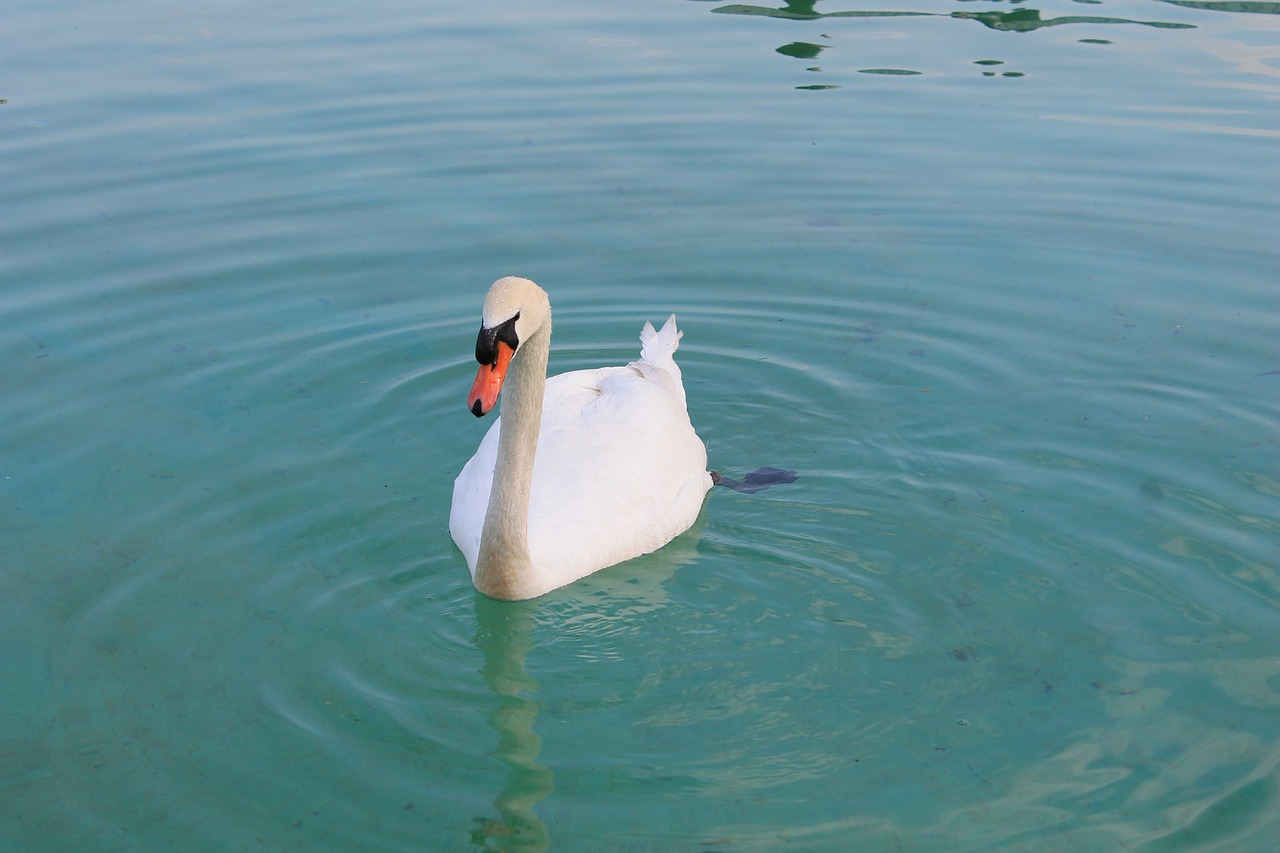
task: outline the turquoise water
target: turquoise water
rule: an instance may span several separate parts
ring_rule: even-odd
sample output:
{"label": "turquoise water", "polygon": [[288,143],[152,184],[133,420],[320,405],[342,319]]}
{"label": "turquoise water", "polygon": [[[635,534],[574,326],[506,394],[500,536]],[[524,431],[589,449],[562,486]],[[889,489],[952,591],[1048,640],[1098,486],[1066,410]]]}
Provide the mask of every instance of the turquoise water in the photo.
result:
{"label": "turquoise water", "polygon": [[[1264,2],[800,2],[774,7],[697,2],[274,3],[51,0],[7,10],[0,90],[0,390],[0,849],[7,851],[1103,851],[1268,851],[1280,827],[1280,325],[1277,177],[1280,170],[1280,7]],[[764,464],[798,470],[800,480],[752,496],[714,489],[697,526],[665,549],[524,605],[479,598],[446,530],[452,480],[488,425],[465,411],[481,298],[500,274],[532,276],[552,294],[554,372],[631,359],[642,322],[679,314],[691,413],[717,470],[736,477]]]}

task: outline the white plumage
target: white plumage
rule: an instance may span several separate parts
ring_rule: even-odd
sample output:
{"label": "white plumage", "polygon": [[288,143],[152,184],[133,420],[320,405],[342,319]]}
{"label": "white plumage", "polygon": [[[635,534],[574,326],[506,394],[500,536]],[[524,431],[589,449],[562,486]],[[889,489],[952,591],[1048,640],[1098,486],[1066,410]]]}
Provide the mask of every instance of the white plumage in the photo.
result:
{"label": "white plumage", "polygon": [[468,406],[482,415],[485,382],[493,392],[505,384],[501,418],[491,427],[455,482],[450,521],[452,537],[466,558],[477,589],[494,598],[521,599],[538,596],[598,570],[660,548],[695,522],[712,481],[706,469],[706,450],[688,418],[680,371],[673,358],[681,336],[673,314],[659,331],[645,323],[640,358],[626,366],[581,370],[545,378],[550,332],[550,308],[544,292],[527,279],[505,278],[496,282],[486,300],[481,340],[510,323],[517,341],[504,382],[501,369],[483,362]]}

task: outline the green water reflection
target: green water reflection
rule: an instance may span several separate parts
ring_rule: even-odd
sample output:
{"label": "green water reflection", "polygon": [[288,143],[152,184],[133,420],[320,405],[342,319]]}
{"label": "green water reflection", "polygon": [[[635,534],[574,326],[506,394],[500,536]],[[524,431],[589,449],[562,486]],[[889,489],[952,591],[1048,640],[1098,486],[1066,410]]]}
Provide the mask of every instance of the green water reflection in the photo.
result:
{"label": "green water reflection", "polygon": [[1009,12],[952,12],[949,17],[960,19],[974,20],[992,29],[1011,32],[1030,32],[1049,27],[1077,24],[1131,24],[1150,27],[1170,29],[1195,29],[1195,25],[1180,23],[1136,20],[1098,16],[1062,16],[1043,20],[1038,9],[1020,8]]}
{"label": "green water reflection", "polygon": [[[1193,24],[1137,20],[1104,16],[1061,16],[1045,19],[1038,9],[1021,7],[1006,11],[975,12],[957,11],[948,13],[903,11],[848,10],[827,12],[819,11],[817,7],[820,0],[791,0],[780,7],[768,7],[740,4],[730,4],[712,9],[712,13],[762,17],[799,21],[807,21],[831,18],[872,18],[947,17],[960,20],[971,20],[997,31],[1026,33],[1064,25],[1127,24],[1166,29],[1196,29]],[[794,58],[812,60],[829,46],[795,40],[776,49],[777,53]],[[923,73],[917,70],[898,68],[859,68],[859,73],[876,75],[917,76]],[[1214,8],[1225,5],[1274,7],[1280,4],[1264,3],[1226,4],[1180,2],[1176,4],[1202,8]],[[804,90],[836,89],[840,86],[825,84],[796,86]],[[999,76],[1020,78],[1024,73],[1009,71]],[[1237,9],[1237,11],[1271,11],[1258,9]],[[821,72],[821,68],[812,66],[808,71]],[[1095,43],[1107,43],[1102,40],[1086,40]],[[984,76],[998,76],[993,72],[987,72]]]}
{"label": "green water reflection", "polygon": [[909,17],[933,16],[937,13],[904,11],[853,11],[819,12],[815,7],[820,0],[794,0],[779,8],[764,7],[739,4],[732,4],[712,9],[712,13],[758,16],[796,20],[811,20],[841,17],[850,18]]}
{"label": "green water reflection", "polygon": [[[821,0],[793,0],[778,8],[738,4],[732,4],[711,9],[712,13],[756,16],[795,20],[815,20],[827,18],[943,17],[977,21],[993,29],[1015,32],[1028,32],[1048,27],[1072,24],[1128,24],[1171,29],[1195,29],[1194,25],[1182,23],[1137,20],[1102,16],[1065,16],[1043,19],[1039,10],[1028,8],[1018,8],[1008,12],[965,12],[937,13],[933,12],[856,10],[821,12],[816,7]],[[1266,3],[1235,3],[1227,4],[1179,2],[1175,4],[1198,8],[1217,8],[1223,6],[1255,6],[1274,7],[1280,4]],[[1275,11],[1258,9],[1232,9],[1236,11]]]}

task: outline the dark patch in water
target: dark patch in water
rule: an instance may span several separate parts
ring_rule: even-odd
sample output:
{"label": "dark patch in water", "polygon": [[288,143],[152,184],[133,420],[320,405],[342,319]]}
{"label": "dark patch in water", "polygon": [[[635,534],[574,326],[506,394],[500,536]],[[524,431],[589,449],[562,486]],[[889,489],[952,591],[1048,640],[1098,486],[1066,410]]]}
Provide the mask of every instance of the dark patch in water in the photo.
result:
{"label": "dark patch in water", "polygon": [[741,480],[737,480],[723,476],[717,472],[711,472],[713,484],[723,486],[747,494],[752,494],[776,485],[794,482],[798,479],[798,472],[765,466],[758,469],[744,476]]}

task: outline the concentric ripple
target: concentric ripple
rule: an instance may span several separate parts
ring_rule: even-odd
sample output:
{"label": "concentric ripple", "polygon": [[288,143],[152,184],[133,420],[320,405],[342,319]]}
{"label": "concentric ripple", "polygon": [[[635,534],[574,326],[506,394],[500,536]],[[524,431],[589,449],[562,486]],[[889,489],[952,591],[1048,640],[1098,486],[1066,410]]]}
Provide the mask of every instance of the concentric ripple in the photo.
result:
{"label": "concentric ripple", "polygon": [[[6,163],[0,390],[0,644],[0,847],[27,850],[537,850],[736,851],[880,849],[1259,849],[1276,834],[1279,694],[1275,674],[1277,500],[1274,204],[1261,181],[1273,168],[1267,17],[1248,4],[1140,4],[1122,16],[982,12],[927,0],[916,15],[693,4],[443,6],[227,3],[195,11],[144,2],[124,13],[68,2],[15,11],[14,31],[32,34],[0,96],[0,160]],[[529,274],[552,293],[554,372],[631,360],[642,324],[678,314],[690,411],[716,470],[735,478],[766,465],[798,472],[798,480],[750,495],[715,488],[695,527],[663,549],[527,604],[498,604],[476,594],[446,528],[452,481],[488,426],[464,410],[481,297],[500,274]]]}

